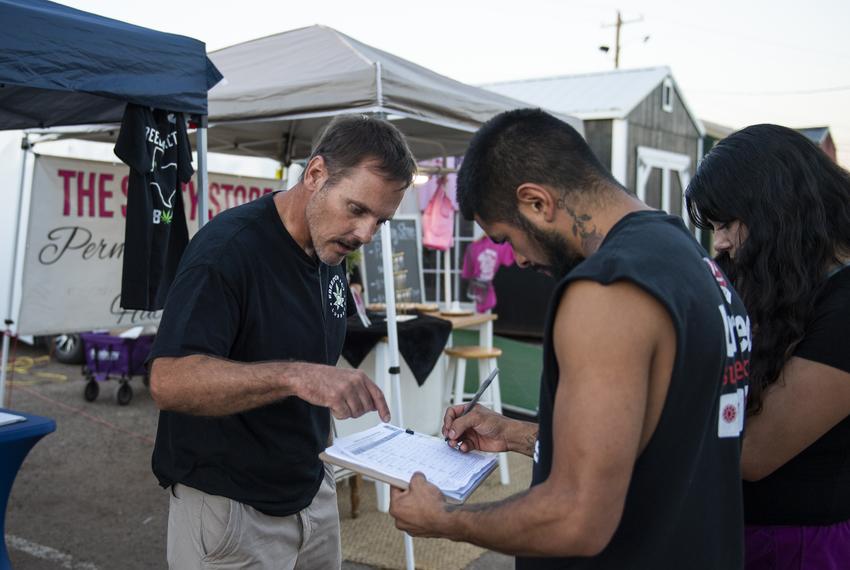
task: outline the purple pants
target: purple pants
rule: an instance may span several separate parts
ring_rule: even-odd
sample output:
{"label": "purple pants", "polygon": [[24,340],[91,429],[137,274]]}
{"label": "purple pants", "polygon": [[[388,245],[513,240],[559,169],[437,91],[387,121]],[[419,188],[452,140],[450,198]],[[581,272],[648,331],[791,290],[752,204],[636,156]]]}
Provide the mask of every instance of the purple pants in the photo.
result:
{"label": "purple pants", "polygon": [[745,529],[745,570],[844,570],[850,568],[850,520],[827,526],[769,526],[747,525]]}

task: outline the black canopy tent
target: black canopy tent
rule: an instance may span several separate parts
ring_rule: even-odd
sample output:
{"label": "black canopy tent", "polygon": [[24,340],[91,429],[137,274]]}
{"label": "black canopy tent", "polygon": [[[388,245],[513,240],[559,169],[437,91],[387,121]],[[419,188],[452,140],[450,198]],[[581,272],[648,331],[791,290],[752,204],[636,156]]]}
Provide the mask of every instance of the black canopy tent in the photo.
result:
{"label": "black canopy tent", "polygon": [[206,56],[204,43],[188,37],[159,32],[71,8],[45,0],[0,0],[0,122],[0,129],[44,128],[53,126],[120,122],[127,102],[197,115],[207,115],[207,91],[223,77]]}
{"label": "black canopy tent", "polygon": [[[202,189],[206,188],[206,139],[207,91],[222,79],[222,75],[207,57],[204,43],[184,36],[163,33],[85,12],[44,0],[0,0],[0,130],[38,128],[120,122],[127,102],[184,113],[196,117],[200,126],[198,140],[198,171]],[[6,319],[7,329],[14,324],[12,316],[18,234],[29,145],[25,137],[22,164]],[[3,364],[0,368],[0,405],[3,401],[10,335],[4,333],[2,349]],[[203,200],[199,207],[207,208]]]}

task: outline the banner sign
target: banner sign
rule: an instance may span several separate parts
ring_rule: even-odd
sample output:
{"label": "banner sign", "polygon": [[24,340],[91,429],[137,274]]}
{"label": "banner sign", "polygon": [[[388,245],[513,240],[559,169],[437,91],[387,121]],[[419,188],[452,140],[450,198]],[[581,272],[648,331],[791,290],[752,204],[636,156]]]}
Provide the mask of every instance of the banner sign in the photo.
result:
{"label": "banner sign", "polygon": [[[21,307],[17,331],[24,335],[42,335],[153,324],[159,321],[161,311],[152,312],[124,310],[119,307],[129,169],[124,164],[42,156],[37,156],[34,167],[22,284]],[[251,201],[282,186],[282,181],[209,173],[209,212],[210,218],[226,209]],[[197,231],[197,206],[199,197],[194,178],[182,188],[190,237]]]}

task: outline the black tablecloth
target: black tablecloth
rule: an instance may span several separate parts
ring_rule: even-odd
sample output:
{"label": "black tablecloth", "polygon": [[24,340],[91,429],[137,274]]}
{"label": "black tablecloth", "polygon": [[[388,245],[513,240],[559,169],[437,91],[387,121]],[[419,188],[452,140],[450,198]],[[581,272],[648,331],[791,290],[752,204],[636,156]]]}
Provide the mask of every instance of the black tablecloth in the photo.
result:
{"label": "black tablecloth", "polygon": [[[411,370],[417,382],[421,386],[431,372],[445,347],[452,330],[452,324],[447,320],[419,314],[418,318],[398,323],[398,334],[399,352]],[[364,327],[356,315],[348,319],[348,328],[342,355],[351,366],[358,367],[378,342],[387,335],[387,324],[383,316],[369,314],[372,326]]]}

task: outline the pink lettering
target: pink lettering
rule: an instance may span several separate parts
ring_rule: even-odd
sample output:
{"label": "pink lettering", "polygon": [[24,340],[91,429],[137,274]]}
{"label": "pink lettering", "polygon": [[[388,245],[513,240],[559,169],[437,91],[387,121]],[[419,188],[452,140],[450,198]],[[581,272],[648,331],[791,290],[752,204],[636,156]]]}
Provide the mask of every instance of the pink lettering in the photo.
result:
{"label": "pink lettering", "polygon": [[121,213],[123,218],[126,218],[126,199],[128,194],[129,176],[123,176],[121,183],[121,190],[123,195],[125,199],[121,207]]}
{"label": "pink lettering", "polygon": [[211,182],[209,186],[209,194],[210,204],[214,207],[214,211],[211,207],[210,212],[211,216],[219,214],[221,210],[220,204],[218,200],[218,195],[220,191],[219,183]]}
{"label": "pink lettering", "polygon": [[739,360],[735,360],[735,362],[724,369],[723,380],[723,385],[731,384],[735,385],[739,382],[749,378],[749,359],[743,361]]}
{"label": "pink lettering", "polygon": [[107,173],[101,173],[99,177],[98,196],[99,217],[110,218],[115,215],[112,211],[107,209],[106,200],[112,198],[114,192],[106,190],[106,182],[112,181],[114,179],[114,175]]}
{"label": "pink lettering", "polygon": [[70,216],[70,178],[76,175],[76,171],[58,169],[58,175],[63,178],[63,189],[64,195],[63,216]]}
{"label": "pink lettering", "polygon": [[225,209],[229,209],[232,205],[231,201],[230,196],[234,188],[232,184],[222,184],[221,187],[225,194]]}
{"label": "pink lettering", "polygon": [[89,183],[88,188],[84,188],[84,177],[86,173],[82,172],[77,172],[77,181],[78,185],[77,192],[78,212],[77,216],[79,217],[84,215],[84,200],[87,200],[88,204],[88,217],[94,217],[95,213],[95,201],[94,197],[95,191],[96,172],[89,173]]}
{"label": "pink lettering", "polygon": [[734,366],[735,368],[735,381],[741,381],[747,377],[747,372],[744,365],[741,361],[736,361]]}
{"label": "pink lettering", "polygon": [[234,190],[234,195],[235,205],[241,204],[245,203],[247,199],[247,194],[246,189],[243,185],[238,185]]}

